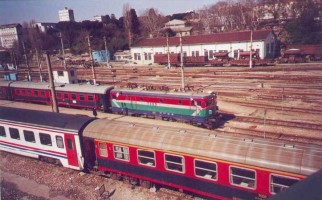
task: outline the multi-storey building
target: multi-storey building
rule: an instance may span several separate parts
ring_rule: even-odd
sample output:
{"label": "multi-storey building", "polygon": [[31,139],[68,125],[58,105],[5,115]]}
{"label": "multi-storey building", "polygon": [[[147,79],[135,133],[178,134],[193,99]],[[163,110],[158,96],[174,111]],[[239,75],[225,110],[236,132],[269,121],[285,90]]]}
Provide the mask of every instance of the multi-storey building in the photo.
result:
{"label": "multi-storey building", "polygon": [[1,42],[0,45],[5,48],[12,48],[14,43],[16,42],[19,44],[20,44],[22,35],[22,26],[19,24],[8,24],[6,25],[1,25],[0,28],[0,38]]}
{"label": "multi-storey building", "polygon": [[33,28],[36,28],[42,32],[47,32],[47,30],[51,29],[55,29],[56,27],[56,23],[51,23],[37,22],[39,23],[34,23],[32,24]]}
{"label": "multi-storey building", "polygon": [[66,6],[63,10],[59,10],[58,14],[59,16],[59,20],[60,22],[65,21],[75,21],[74,14],[73,10],[72,9],[68,9]]}

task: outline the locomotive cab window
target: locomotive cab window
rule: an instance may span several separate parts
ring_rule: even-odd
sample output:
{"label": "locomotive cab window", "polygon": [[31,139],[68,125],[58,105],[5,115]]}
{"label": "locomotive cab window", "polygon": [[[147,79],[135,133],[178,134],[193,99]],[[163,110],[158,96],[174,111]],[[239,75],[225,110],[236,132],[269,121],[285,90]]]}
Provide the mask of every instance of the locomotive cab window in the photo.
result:
{"label": "locomotive cab window", "polygon": [[143,150],[138,150],[138,163],[140,164],[154,167],[156,164],[155,160],[155,152],[151,151]]}
{"label": "locomotive cab window", "polygon": [[32,131],[24,130],[23,132],[25,140],[25,141],[35,143],[36,142],[35,139],[34,132]]}
{"label": "locomotive cab window", "polygon": [[6,137],[6,135],[5,128],[2,126],[0,126],[0,136],[2,137]]}
{"label": "locomotive cab window", "polygon": [[120,160],[129,161],[129,148],[127,147],[119,146],[115,145],[114,147],[113,145],[114,154],[114,158]]}
{"label": "locomotive cab window", "polygon": [[211,180],[217,180],[217,164],[213,162],[203,161],[199,160],[195,160],[195,175],[198,177]]}
{"label": "locomotive cab window", "polygon": [[64,148],[64,144],[63,139],[61,136],[57,136],[55,137],[56,139],[56,143],[58,148]]}
{"label": "locomotive cab window", "polygon": [[14,139],[20,140],[19,130],[15,128],[9,128],[9,133],[11,138]]}
{"label": "locomotive cab window", "polygon": [[99,153],[100,156],[104,157],[108,157],[107,145],[104,143],[98,143]]}
{"label": "locomotive cab window", "polygon": [[272,194],[276,194],[287,189],[288,188],[299,181],[299,180],[294,178],[282,176],[276,175],[271,174],[273,175],[270,175],[270,191]]}
{"label": "locomotive cab window", "polygon": [[51,136],[49,134],[41,133],[39,135],[41,144],[43,145],[52,146]]}
{"label": "locomotive cab window", "polygon": [[246,188],[255,189],[256,183],[256,175],[255,171],[252,170],[235,167],[230,167],[230,183],[234,185]]}
{"label": "locomotive cab window", "polygon": [[184,158],[182,156],[178,156],[174,155],[165,154],[165,167],[167,170],[172,171],[184,173],[185,169],[184,162]]}

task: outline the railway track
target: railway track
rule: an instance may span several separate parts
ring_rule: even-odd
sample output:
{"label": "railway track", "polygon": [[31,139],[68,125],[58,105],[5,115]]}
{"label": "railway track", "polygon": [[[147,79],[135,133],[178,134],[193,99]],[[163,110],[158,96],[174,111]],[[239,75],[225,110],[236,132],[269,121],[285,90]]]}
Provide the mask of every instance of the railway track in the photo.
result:
{"label": "railway track", "polygon": [[266,119],[260,118],[262,119],[257,118],[242,116],[238,116],[232,120],[237,121],[251,123],[262,124],[279,126],[290,127],[298,128],[302,129],[313,130],[322,130],[322,125],[318,124],[303,122],[295,122],[279,120]]}

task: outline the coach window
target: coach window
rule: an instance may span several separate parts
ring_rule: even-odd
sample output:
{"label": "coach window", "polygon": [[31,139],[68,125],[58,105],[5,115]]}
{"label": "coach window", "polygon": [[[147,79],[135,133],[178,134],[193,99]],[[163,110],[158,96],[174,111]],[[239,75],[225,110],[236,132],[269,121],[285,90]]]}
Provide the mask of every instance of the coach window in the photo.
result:
{"label": "coach window", "polygon": [[2,137],[6,137],[6,135],[5,128],[2,126],[0,126],[0,136]]}
{"label": "coach window", "polygon": [[84,101],[85,98],[84,95],[79,95],[80,99],[80,100]]}
{"label": "coach window", "polygon": [[67,143],[68,149],[73,150],[74,148],[73,142],[72,139],[68,138],[67,141]]}
{"label": "coach window", "polygon": [[43,145],[52,146],[52,143],[51,138],[49,134],[41,133],[39,135],[41,144]]}
{"label": "coach window", "polygon": [[64,148],[64,144],[63,139],[61,136],[56,136],[56,143],[58,148]]}
{"label": "coach window", "polygon": [[153,166],[154,167],[156,162],[155,161],[155,152],[151,151],[143,150],[138,150],[138,160],[139,164],[150,166]]}
{"label": "coach window", "polygon": [[88,97],[88,101],[93,101],[94,99],[94,97],[90,95]]}
{"label": "coach window", "polygon": [[25,90],[21,90],[21,95],[25,95]]}
{"label": "coach window", "polygon": [[68,99],[68,94],[64,94],[64,99]]}
{"label": "coach window", "polygon": [[124,147],[115,145],[113,148],[114,150],[114,155],[115,159],[116,159],[122,160],[129,161],[129,149],[128,147]]}
{"label": "coach window", "polygon": [[39,94],[39,93],[36,89],[34,92],[35,97],[36,96],[40,95]]}
{"label": "coach window", "polygon": [[217,164],[213,162],[203,161],[199,160],[195,160],[195,175],[198,177],[207,179],[212,180],[217,180]]}
{"label": "coach window", "polygon": [[36,142],[35,139],[34,132],[32,131],[24,130],[23,132],[25,140],[25,141],[35,143]]}
{"label": "coach window", "polygon": [[71,94],[71,99],[75,100],[76,98],[76,94]]}
{"label": "coach window", "polygon": [[271,174],[270,177],[270,192],[273,194],[275,194],[285,190],[288,188],[292,185],[298,182],[299,180],[294,178],[282,176],[276,175]]}
{"label": "coach window", "polygon": [[21,140],[20,139],[19,130],[15,128],[9,128],[10,137],[13,139]]}
{"label": "coach window", "polygon": [[41,91],[41,96],[45,96],[45,92],[43,91]]}
{"label": "coach window", "polygon": [[116,95],[114,93],[112,96],[112,99],[116,99]]}
{"label": "coach window", "polygon": [[20,90],[15,90],[16,94],[19,95],[20,94]]}
{"label": "coach window", "polygon": [[103,157],[108,157],[108,154],[107,147],[106,143],[98,143],[99,151],[99,155]]}
{"label": "coach window", "polygon": [[165,166],[167,170],[172,171],[184,173],[184,158],[182,156],[178,156],[174,155],[165,154]]}
{"label": "coach window", "polygon": [[59,100],[61,97],[61,92],[57,92],[56,95],[56,96]]}
{"label": "coach window", "polygon": [[256,183],[256,176],[255,171],[252,170],[235,167],[230,167],[230,183],[234,185],[246,188],[255,189]]}

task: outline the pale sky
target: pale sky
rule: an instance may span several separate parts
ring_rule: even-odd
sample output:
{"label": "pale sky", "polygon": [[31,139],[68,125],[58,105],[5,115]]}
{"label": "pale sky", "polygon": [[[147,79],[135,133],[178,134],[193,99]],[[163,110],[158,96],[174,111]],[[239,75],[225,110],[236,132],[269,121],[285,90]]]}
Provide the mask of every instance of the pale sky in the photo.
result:
{"label": "pale sky", "polygon": [[128,3],[130,7],[135,9],[138,16],[145,10],[149,8],[154,8],[164,15],[169,15],[193,10],[197,10],[210,5],[215,4],[218,0],[0,0],[0,25],[14,23],[30,22],[31,20],[35,20],[37,22],[58,22],[58,11],[67,7],[74,10],[75,21],[92,20],[95,15],[107,15],[115,14],[117,20],[122,14],[123,5]]}

